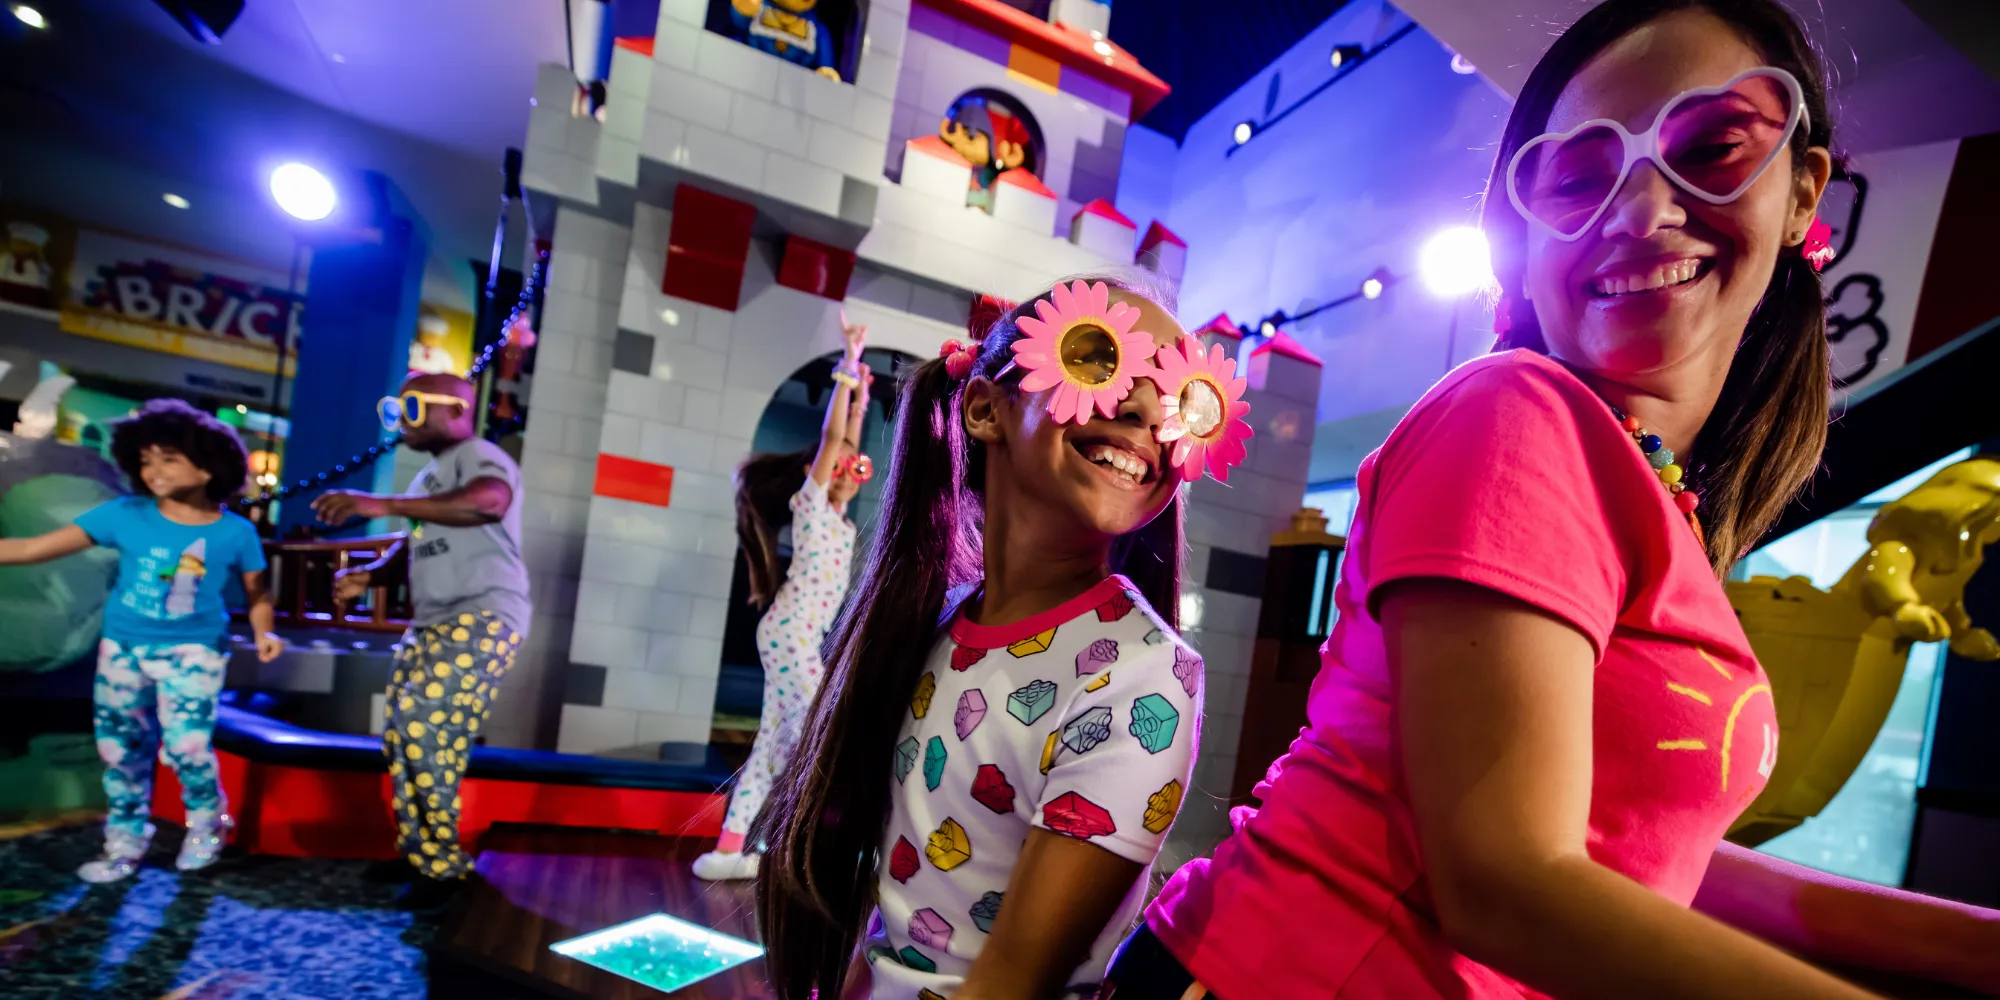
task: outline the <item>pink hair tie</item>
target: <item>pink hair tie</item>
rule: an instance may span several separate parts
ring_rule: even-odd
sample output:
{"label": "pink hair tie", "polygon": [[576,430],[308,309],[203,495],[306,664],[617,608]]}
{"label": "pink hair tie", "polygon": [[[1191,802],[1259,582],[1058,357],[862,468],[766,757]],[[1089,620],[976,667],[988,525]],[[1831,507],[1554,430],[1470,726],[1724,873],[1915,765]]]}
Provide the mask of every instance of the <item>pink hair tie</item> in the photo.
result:
{"label": "pink hair tie", "polygon": [[1830,243],[1833,229],[1827,224],[1816,217],[1807,230],[1801,254],[1816,272],[1823,270],[1826,265],[1832,262],[1836,254]]}
{"label": "pink hair tie", "polygon": [[939,356],[944,360],[948,375],[955,380],[963,380],[969,375],[976,360],[980,345],[976,341],[968,344],[955,339],[948,339],[941,346]]}

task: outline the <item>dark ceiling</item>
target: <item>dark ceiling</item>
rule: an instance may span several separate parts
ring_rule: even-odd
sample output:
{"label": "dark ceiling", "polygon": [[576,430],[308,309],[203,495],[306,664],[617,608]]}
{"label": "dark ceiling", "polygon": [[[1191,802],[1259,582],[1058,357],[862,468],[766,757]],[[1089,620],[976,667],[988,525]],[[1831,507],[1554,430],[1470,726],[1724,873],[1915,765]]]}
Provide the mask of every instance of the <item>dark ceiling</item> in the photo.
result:
{"label": "dark ceiling", "polygon": [[1110,37],[1171,86],[1173,92],[1139,122],[1180,142],[1192,124],[1346,4],[1345,0],[1123,0],[1114,4]]}

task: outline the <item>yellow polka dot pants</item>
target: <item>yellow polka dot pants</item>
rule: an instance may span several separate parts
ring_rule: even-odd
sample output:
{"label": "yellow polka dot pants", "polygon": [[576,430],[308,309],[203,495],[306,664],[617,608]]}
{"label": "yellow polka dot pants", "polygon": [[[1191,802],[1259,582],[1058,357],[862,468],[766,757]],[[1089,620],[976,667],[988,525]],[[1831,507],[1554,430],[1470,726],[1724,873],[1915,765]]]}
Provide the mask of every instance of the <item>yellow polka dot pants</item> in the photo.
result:
{"label": "yellow polka dot pants", "polygon": [[410,629],[398,651],[387,697],[383,748],[389,762],[399,853],[422,873],[436,879],[461,879],[471,868],[471,861],[459,848],[460,780],[474,739],[482,727],[499,684],[514,661],[520,638],[490,611],[462,614],[445,623]]}

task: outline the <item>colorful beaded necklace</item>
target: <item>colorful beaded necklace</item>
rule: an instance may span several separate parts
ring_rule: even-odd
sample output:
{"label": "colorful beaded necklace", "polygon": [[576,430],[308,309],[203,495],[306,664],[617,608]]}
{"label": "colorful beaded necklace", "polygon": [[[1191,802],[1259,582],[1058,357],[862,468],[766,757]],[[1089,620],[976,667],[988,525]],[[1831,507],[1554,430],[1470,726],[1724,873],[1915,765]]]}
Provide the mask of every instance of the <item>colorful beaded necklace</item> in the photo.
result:
{"label": "colorful beaded necklace", "polygon": [[1684,484],[1684,470],[1677,463],[1673,451],[1665,446],[1661,438],[1646,431],[1636,417],[1629,416],[1616,406],[1612,406],[1611,411],[1622,427],[1633,439],[1663,485],[1672,497],[1676,508],[1684,514],[1698,541],[1705,549],[1705,536],[1695,511],[1699,503],[1698,495]]}

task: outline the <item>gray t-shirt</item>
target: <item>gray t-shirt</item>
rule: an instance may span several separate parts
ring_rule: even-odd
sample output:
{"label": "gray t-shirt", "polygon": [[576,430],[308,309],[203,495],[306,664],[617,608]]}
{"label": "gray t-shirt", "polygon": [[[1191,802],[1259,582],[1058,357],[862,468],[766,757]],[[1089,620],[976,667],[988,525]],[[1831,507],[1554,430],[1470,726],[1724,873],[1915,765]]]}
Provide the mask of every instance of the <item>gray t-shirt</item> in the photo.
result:
{"label": "gray t-shirt", "polygon": [[529,577],[521,553],[522,482],[519,467],[499,446],[477,437],[455,445],[438,454],[415,478],[412,493],[430,496],[449,492],[477,479],[491,477],[506,482],[514,496],[500,522],[470,527],[454,527],[413,520],[409,539],[410,573],[416,627],[439,624],[458,614],[483,610],[494,612],[510,629],[525,637],[532,607],[529,592]]}

